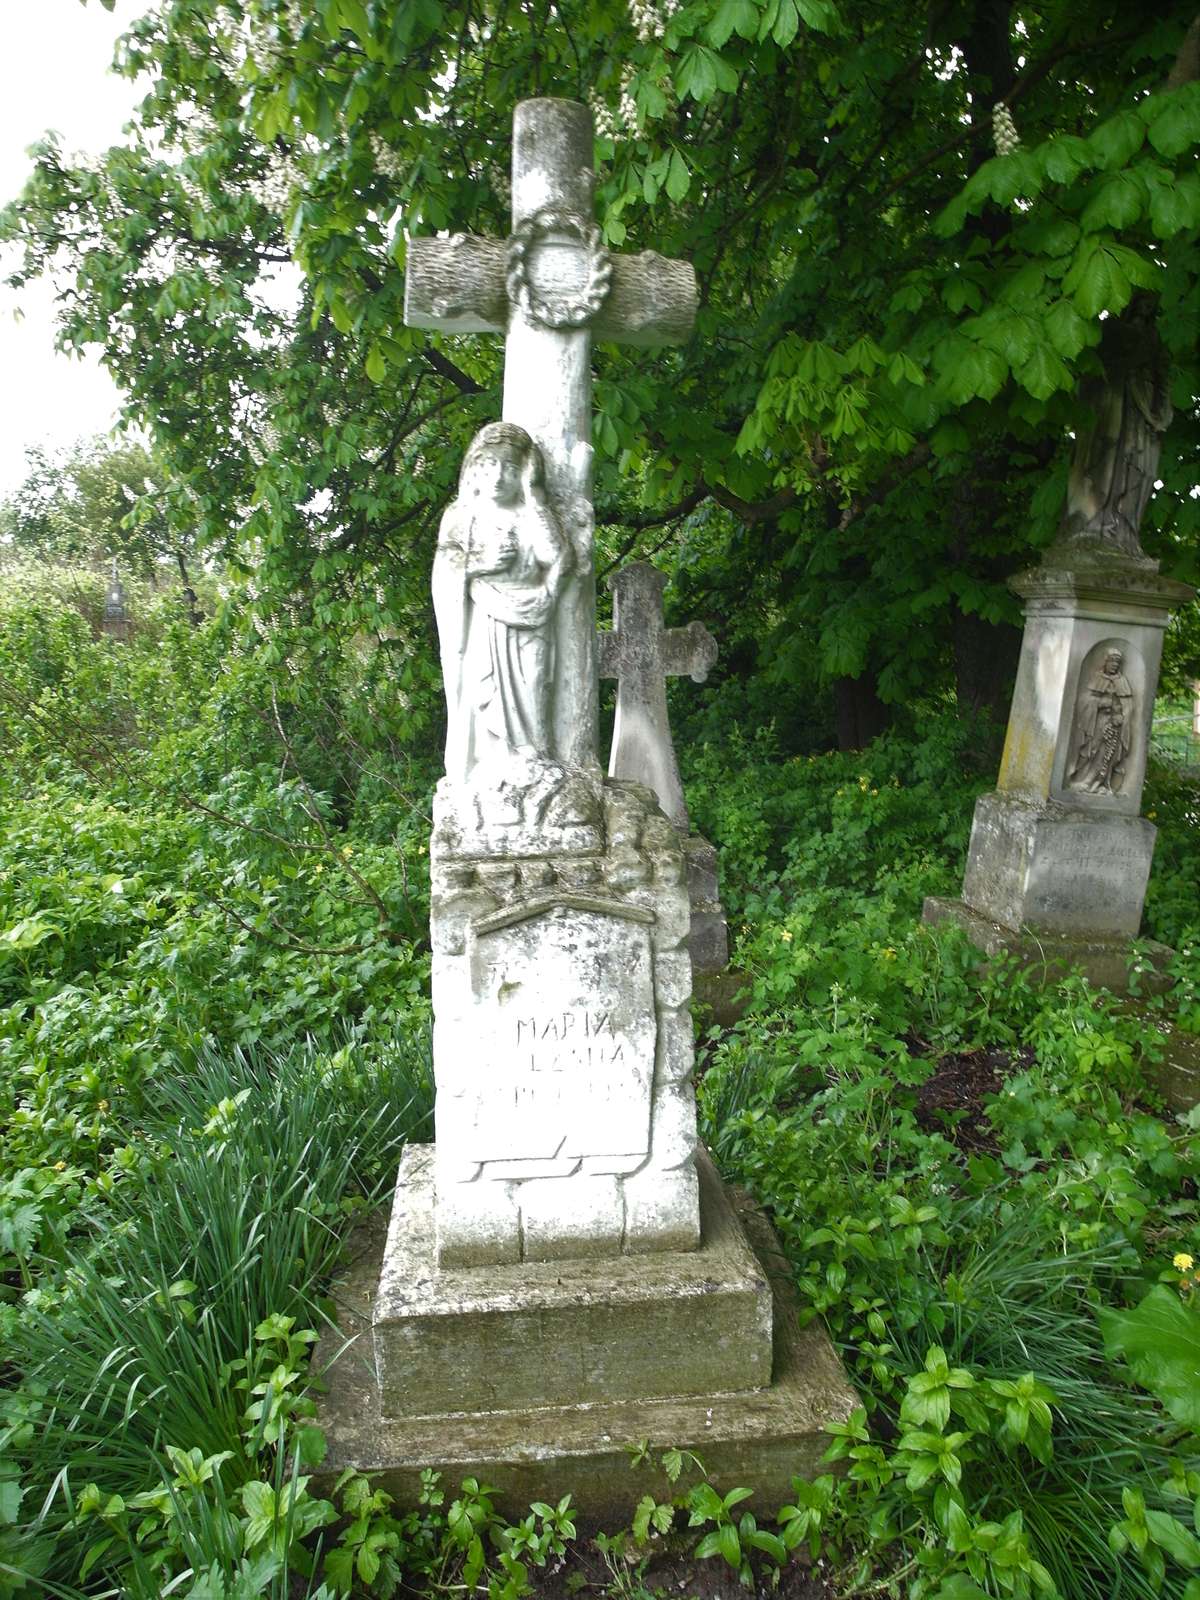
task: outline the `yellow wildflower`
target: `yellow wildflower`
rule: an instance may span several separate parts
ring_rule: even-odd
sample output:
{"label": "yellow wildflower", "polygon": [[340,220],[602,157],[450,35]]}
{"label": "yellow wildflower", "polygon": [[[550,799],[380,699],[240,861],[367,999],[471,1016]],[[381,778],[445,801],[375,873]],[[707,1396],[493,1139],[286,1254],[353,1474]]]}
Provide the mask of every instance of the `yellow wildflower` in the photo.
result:
{"label": "yellow wildflower", "polygon": [[1172,1264],[1176,1270],[1183,1272],[1187,1272],[1191,1270],[1194,1264],[1193,1257],[1189,1254],[1185,1252],[1178,1252],[1173,1258]]}
{"label": "yellow wildflower", "polygon": [[780,933],[781,940],[785,942],[792,942],[793,938],[792,932],[784,928]]}
{"label": "yellow wildflower", "polygon": [[106,1113],[111,1108],[108,1099],[100,1099],[98,1103],[98,1110],[102,1113]]}
{"label": "yellow wildflower", "polygon": [[66,1170],[66,1165],[65,1161],[61,1160],[54,1164],[54,1170],[57,1172],[61,1172]]}

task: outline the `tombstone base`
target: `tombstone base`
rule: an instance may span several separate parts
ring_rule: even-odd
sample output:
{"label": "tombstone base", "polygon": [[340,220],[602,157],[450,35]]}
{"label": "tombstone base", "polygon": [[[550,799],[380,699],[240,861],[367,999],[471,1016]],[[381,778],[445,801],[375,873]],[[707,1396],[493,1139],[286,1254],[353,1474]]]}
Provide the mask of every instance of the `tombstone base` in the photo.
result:
{"label": "tombstone base", "polygon": [[[327,1489],[347,1467],[372,1473],[401,1506],[416,1504],[422,1469],[434,1468],[452,1493],[468,1475],[495,1486],[497,1506],[508,1515],[524,1514],[532,1500],[556,1501],[568,1492],[584,1524],[612,1529],[625,1525],[648,1488],[666,1494],[666,1485],[631,1467],[628,1447],[646,1439],[652,1447],[694,1450],[722,1493],[735,1485],[751,1486],[760,1509],[773,1510],[789,1498],[792,1476],[816,1476],[829,1441],[824,1429],[845,1421],[858,1402],[828,1336],[818,1322],[800,1329],[790,1278],[769,1223],[745,1196],[724,1191],[710,1165],[702,1161],[704,1192],[714,1203],[755,1269],[759,1297],[769,1302],[771,1362],[760,1387],[731,1389],[726,1327],[708,1317],[709,1296],[687,1299],[688,1330],[658,1356],[669,1355],[674,1391],[647,1399],[628,1392],[585,1404],[512,1403],[504,1409],[465,1409],[465,1373],[429,1362],[419,1349],[426,1332],[414,1323],[410,1343],[414,1374],[421,1359],[432,1382],[430,1398],[443,1408],[422,1416],[386,1416],[373,1335],[378,1336],[384,1239],[380,1221],[365,1226],[356,1237],[360,1253],[346,1278],[334,1290],[340,1325],[321,1340],[314,1362],[328,1384],[317,1419],[329,1445],[318,1479]],[[646,1357],[615,1330],[602,1306],[606,1273],[595,1263],[588,1274],[593,1305],[592,1372],[607,1364],[618,1381],[621,1367]],[[551,1329],[545,1338],[495,1357],[489,1380],[500,1404],[515,1393],[515,1363],[544,1371],[557,1360]],[[713,1304],[729,1288],[728,1238],[723,1266],[705,1242],[689,1258],[692,1268],[708,1260]],[[698,1363],[713,1371],[699,1394],[678,1391],[699,1381]],[[478,1274],[482,1292],[496,1280],[495,1268]],[[679,1305],[660,1314],[679,1328]],[[580,1386],[588,1381],[586,1360],[576,1370]],[[653,1257],[635,1263],[642,1271],[654,1272]],[[664,1278],[658,1292],[669,1301],[672,1287]]]}
{"label": "tombstone base", "polygon": [[690,928],[687,943],[694,975],[723,972],[728,965],[729,957],[728,926],[719,895],[716,847],[696,833],[682,839],[690,907]]}
{"label": "tombstone base", "polygon": [[1138,936],[1157,829],[1143,816],[1071,808],[1051,801],[1038,804],[998,791],[982,796],[976,803],[962,898],[977,913],[1015,931],[1027,927],[1070,941],[1125,942]]}
{"label": "tombstone base", "polygon": [[[1073,970],[1080,971],[1090,984],[1117,993],[1128,993],[1135,950],[1131,940],[1110,940],[1064,935],[1027,927],[1016,931],[986,917],[961,900],[930,896],[924,902],[922,920],[931,926],[951,922],[960,927],[972,944],[989,956],[1009,955],[1045,983],[1055,983]],[[1140,940],[1136,951],[1151,968],[1138,974],[1137,987],[1141,994],[1162,993],[1172,984],[1164,970],[1175,952],[1157,941]]]}
{"label": "tombstone base", "polygon": [[439,1269],[435,1246],[433,1152],[430,1146],[413,1146],[402,1158],[372,1321],[382,1409],[392,1417],[615,1401],[765,1387],[771,1368],[771,1297],[768,1285],[710,1162],[699,1163],[701,1246],[633,1256],[611,1251],[608,1259],[535,1260],[487,1268]]}

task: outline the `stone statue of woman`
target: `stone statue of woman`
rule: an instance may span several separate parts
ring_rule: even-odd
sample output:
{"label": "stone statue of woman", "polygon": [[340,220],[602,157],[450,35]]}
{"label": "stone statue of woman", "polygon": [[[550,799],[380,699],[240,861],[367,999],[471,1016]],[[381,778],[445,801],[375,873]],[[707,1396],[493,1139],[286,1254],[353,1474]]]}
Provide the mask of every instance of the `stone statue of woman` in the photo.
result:
{"label": "stone statue of woman", "polygon": [[1107,650],[1100,665],[1089,674],[1079,693],[1074,733],[1075,764],[1067,779],[1071,786],[1092,794],[1113,794],[1121,789],[1132,736],[1133,689],[1123,671],[1124,653],[1116,647]]}
{"label": "stone statue of woman", "polygon": [[1087,385],[1083,397],[1096,413],[1093,425],[1078,434],[1070,475],[1059,547],[1106,549],[1146,563],[1139,536],[1140,523],[1155,485],[1163,435],[1173,416],[1168,394],[1169,362],[1154,325],[1153,301],[1140,295],[1121,318],[1108,321],[1100,351],[1105,376]]}
{"label": "stone statue of woman", "polygon": [[442,517],[432,583],[448,712],[446,772],[451,782],[466,782],[482,762],[506,775],[550,759],[555,653],[555,609],[570,568],[571,550],[545,493],[542,454],[527,432],[513,423],[489,423],[475,436],[464,457],[457,496]]}

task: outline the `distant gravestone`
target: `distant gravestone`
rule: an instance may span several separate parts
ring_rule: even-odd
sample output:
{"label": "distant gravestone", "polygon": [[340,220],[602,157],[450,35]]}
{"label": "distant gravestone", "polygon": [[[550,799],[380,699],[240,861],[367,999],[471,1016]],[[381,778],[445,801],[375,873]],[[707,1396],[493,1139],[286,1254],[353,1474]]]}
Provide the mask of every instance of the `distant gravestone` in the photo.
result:
{"label": "distant gravestone", "polygon": [[511,240],[410,239],[405,319],[413,326],[506,334],[503,420],[483,427],[467,449],[455,499],[442,516],[432,584],[447,702],[446,774],[436,790],[430,855],[436,1145],[404,1151],[379,1269],[362,1300],[346,1290],[344,1333],[322,1422],[329,1447],[323,1470],[379,1470],[390,1492],[415,1499],[423,1468],[486,1478],[507,1510],[570,1492],[589,1516],[628,1518],[637,1495],[624,1445],[645,1436],[704,1452],[705,1469],[739,1482],[746,1471],[764,1496],[786,1494],[794,1472],[817,1471],[826,1427],[856,1404],[824,1333],[777,1314],[762,1256],[696,1139],[687,890],[680,836],[642,783],[603,778],[599,768],[591,487],[591,334],[643,344],[684,338],[696,308],[692,268],[652,255],[610,259],[592,219],[592,125],[585,105],[536,99],[515,110]]}
{"label": "distant gravestone", "polygon": [[689,675],[697,684],[703,682],[717,659],[717,643],[703,623],[693,622],[684,628],[665,629],[662,598],[667,577],[647,562],[633,562],[608,579],[614,602],[614,628],[598,632],[601,676],[617,679],[617,701],[608,772],[610,777],[635,781],[653,790],[663,810],[683,836],[692,920],[688,943],[694,972],[721,972],[728,964],[728,931],[719,898],[716,851],[703,837],[692,834],[669,724],[665,687],[665,677]]}
{"label": "distant gravestone", "polygon": [[[1007,951],[1053,977],[1077,966],[1094,982],[1118,991],[1128,987],[1132,940],[1138,936],[1156,834],[1153,823],[1139,814],[1163,639],[1172,610],[1193,597],[1190,587],[1164,578],[1138,542],[1141,519],[1154,487],[1163,431],[1170,420],[1166,360],[1145,305],[1137,303],[1127,315],[1108,322],[1100,350],[1106,374],[1084,394],[1095,420],[1078,432],[1060,533],[1038,567],[1017,577],[1010,586],[1026,601],[1023,643],[997,790],[977,801],[961,900],[927,899],[926,921],[955,920],[989,955]],[[1146,945],[1155,964],[1163,965],[1170,952]]]}
{"label": "distant gravestone", "polygon": [[126,607],[126,598],[119,574],[115,557],[112,561],[110,580],[106,591],[105,604],[101,625],[101,631],[112,638],[125,642],[129,640],[131,626]]}

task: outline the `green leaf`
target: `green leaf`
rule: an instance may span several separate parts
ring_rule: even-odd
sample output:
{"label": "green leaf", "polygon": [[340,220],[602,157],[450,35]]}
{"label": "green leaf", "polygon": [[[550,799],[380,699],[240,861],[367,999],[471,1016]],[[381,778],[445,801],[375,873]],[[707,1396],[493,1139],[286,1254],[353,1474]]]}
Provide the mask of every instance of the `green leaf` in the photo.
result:
{"label": "green leaf", "polygon": [[387,374],[387,363],[379,344],[372,344],[368,352],[366,363],[366,373],[371,382],[378,384],[383,382]]}
{"label": "green leaf", "polygon": [[17,1481],[5,1478],[0,1480],[0,1525],[16,1523],[18,1517],[20,1504],[24,1491]]}
{"label": "green leaf", "polygon": [[721,4],[708,26],[707,35],[713,45],[720,49],[734,32],[746,39],[754,38],[759,28],[759,11],[753,0],[721,0]]}
{"label": "green leaf", "polygon": [[1200,1313],[1165,1285],[1156,1285],[1131,1312],[1101,1310],[1098,1314],[1107,1353],[1125,1358],[1137,1382],[1156,1396],[1175,1420],[1200,1433]]}
{"label": "green leaf", "polygon": [[1173,158],[1200,141],[1200,86],[1194,82],[1185,85],[1148,103],[1144,110],[1159,106],[1152,118],[1148,132],[1149,141],[1160,154]]}
{"label": "green leaf", "polygon": [[677,149],[672,151],[665,186],[667,194],[671,200],[677,202],[683,199],[690,187],[691,175],[685,159]]}
{"label": "green leaf", "polygon": [[721,1553],[721,1548],[719,1535],[722,1530],[709,1531],[698,1543],[694,1552],[695,1558],[701,1560],[710,1558]]}
{"label": "green leaf", "polygon": [[1140,116],[1134,111],[1122,111],[1099,125],[1088,138],[1088,145],[1098,158],[1101,166],[1109,170],[1125,165],[1141,146],[1146,132],[1145,126]]}
{"label": "green leaf", "polygon": [[1069,300],[1061,299],[1052,306],[1045,319],[1046,331],[1055,350],[1066,359],[1074,359],[1087,343],[1088,326]]}
{"label": "green leaf", "polygon": [[720,1554],[729,1566],[736,1570],[741,1564],[742,1554],[738,1529],[730,1522],[715,1530]]}
{"label": "green leaf", "polygon": [[1039,152],[1037,156],[1048,178],[1057,183],[1070,184],[1081,172],[1094,165],[1094,156],[1087,143],[1083,139],[1069,135],[1053,137]]}
{"label": "green leaf", "polygon": [[1145,1519],[1151,1536],[1155,1543],[1180,1565],[1191,1568],[1200,1567],[1200,1541],[1179,1520],[1167,1513],[1155,1510],[1146,1510]]}
{"label": "green leaf", "polygon": [[716,92],[717,80],[715,65],[716,57],[713,51],[700,44],[694,44],[682,54],[675,71],[675,85],[679,100],[689,96],[698,102],[706,102]]}
{"label": "green leaf", "polygon": [[1186,228],[1194,227],[1200,224],[1200,176],[1189,174],[1175,182],[1164,183],[1156,187],[1151,199],[1150,211],[1151,225],[1156,236],[1165,239]]}
{"label": "green leaf", "polygon": [[[1030,357],[1016,372],[1017,379],[1026,390],[1037,399],[1044,400],[1057,390],[1070,388],[1072,384],[1072,375],[1054,349],[1047,345],[1039,345]],[[1024,1425],[1019,1430],[1017,1437],[1024,1437]],[[1024,1424],[1025,1413],[1022,1408],[1021,1415]]]}
{"label": "green leaf", "polygon": [[1092,231],[1106,226],[1118,229],[1129,227],[1141,216],[1146,204],[1147,192],[1145,183],[1133,173],[1121,172],[1101,182],[1094,191],[1081,216],[1081,224],[1085,230]]}

